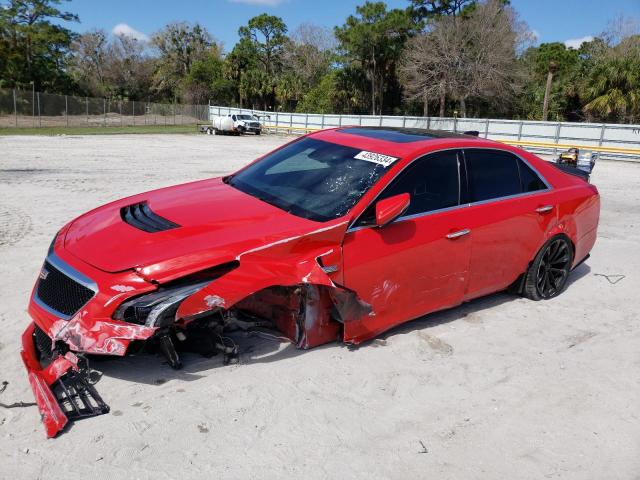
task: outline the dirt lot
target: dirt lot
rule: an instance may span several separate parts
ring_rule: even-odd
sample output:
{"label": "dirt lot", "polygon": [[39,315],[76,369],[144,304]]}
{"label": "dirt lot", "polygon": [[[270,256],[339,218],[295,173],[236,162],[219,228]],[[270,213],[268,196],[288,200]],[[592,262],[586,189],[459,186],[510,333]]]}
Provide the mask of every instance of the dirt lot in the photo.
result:
{"label": "dirt lot", "polygon": [[[592,179],[601,190],[603,207],[599,240],[590,259],[573,273],[568,291],[550,301],[537,303],[500,293],[411,323],[353,352],[337,344],[301,352],[289,345],[256,338],[243,340],[240,365],[224,367],[221,358],[187,357],[184,370],[175,373],[153,355],[111,360],[94,365],[105,373],[97,388],[112,408],[110,414],[76,423],[56,440],[46,440],[35,407],[0,409],[0,478],[135,478],[146,479],[207,478],[264,478],[625,479],[640,478],[640,275],[640,164],[600,162]],[[33,401],[19,355],[19,337],[29,319],[25,310],[31,289],[52,236],[67,220],[102,203],[141,191],[226,173],[285,141],[280,137],[140,136],[0,137],[0,381],[9,381],[0,402]]]}

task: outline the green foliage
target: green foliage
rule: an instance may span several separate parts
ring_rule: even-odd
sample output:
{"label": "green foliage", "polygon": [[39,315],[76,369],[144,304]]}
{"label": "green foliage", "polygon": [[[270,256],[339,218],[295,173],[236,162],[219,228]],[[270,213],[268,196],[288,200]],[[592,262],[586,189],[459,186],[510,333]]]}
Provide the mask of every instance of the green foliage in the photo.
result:
{"label": "green foliage", "polygon": [[545,43],[527,50],[521,58],[521,63],[526,73],[527,82],[521,100],[520,106],[521,116],[530,119],[542,119],[542,108],[544,97],[546,81],[550,68],[553,70],[553,80],[551,93],[549,101],[549,120],[578,119],[581,115],[579,105],[576,104],[576,82],[579,78],[583,60],[579,50],[567,48],[563,43]]}
{"label": "green foliage", "polygon": [[43,91],[70,91],[73,87],[71,80],[65,69],[69,56],[69,48],[75,35],[72,31],[57,23],[61,21],[71,22],[78,21],[77,15],[57,9],[63,0],[0,0],[0,76],[3,80],[3,87],[30,88],[32,83],[35,89]]}
{"label": "green foliage", "polygon": [[218,104],[225,104],[233,101],[234,97],[234,83],[225,76],[225,65],[223,60],[217,47],[212,47],[203,58],[194,61],[189,72],[182,82],[182,97],[189,103],[198,104],[212,102]]}
{"label": "green foliage", "polygon": [[617,121],[640,122],[640,37],[633,37],[604,55],[598,55],[585,75],[580,88],[580,92],[585,103],[583,110],[587,115],[589,119],[605,121]]}
{"label": "green foliage", "polygon": [[206,57],[213,43],[213,39],[207,30],[198,24],[192,26],[183,22],[176,22],[166,26],[152,37],[152,42],[159,52],[156,69],[153,79],[153,88],[159,96],[166,98],[175,98],[180,91],[181,83],[191,70],[193,63]]}
{"label": "green foliage", "polygon": [[323,77],[318,84],[307,92],[297,106],[297,112],[303,112],[325,114],[336,112],[336,106],[335,102],[338,89],[337,72],[331,72]]}
{"label": "green foliage", "polygon": [[477,0],[410,0],[409,12],[416,21],[423,21],[427,19],[435,17],[452,15],[453,16],[461,14],[466,9],[474,8],[477,3]]}
{"label": "green foliage", "polygon": [[[561,43],[545,43],[522,52],[521,39],[526,37],[526,26],[518,20],[509,0],[407,0],[407,8],[389,9],[383,1],[365,1],[340,25],[331,30],[303,23],[291,35],[282,18],[264,13],[254,17],[238,30],[239,40],[226,54],[210,33],[199,24],[171,23],[154,34],[149,42],[93,30],[77,36],[64,23],[79,21],[77,16],[60,8],[67,0],[0,0],[0,87],[17,88],[125,99],[227,104],[275,111],[281,110],[317,113],[382,113],[395,114],[458,110],[463,115],[466,110],[476,116],[498,116],[540,119],[548,74],[553,73],[549,102],[549,119],[554,120],[625,122],[640,122],[640,37],[620,28],[572,50]],[[507,34],[481,13],[490,7],[511,23]],[[461,35],[460,43],[446,32],[473,30],[472,25],[490,34],[476,37]],[[443,54],[448,62],[436,77],[425,59],[443,64],[443,59],[434,53]],[[483,54],[471,55],[479,44],[500,61],[491,62]],[[430,48],[417,51],[422,43]]]}
{"label": "green foliage", "polygon": [[335,28],[335,34],[340,43],[340,48],[344,64],[361,69],[369,81],[370,107],[372,113],[380,113],[385,106],[385,95],[397,89],[396,66],[408,37],[414,32],[415,25],[407,11],[398,9],[388,10],[385,2],[373,2],[367,1],[364,5],[356,7],[356,15],[349,16],[343,26]]}

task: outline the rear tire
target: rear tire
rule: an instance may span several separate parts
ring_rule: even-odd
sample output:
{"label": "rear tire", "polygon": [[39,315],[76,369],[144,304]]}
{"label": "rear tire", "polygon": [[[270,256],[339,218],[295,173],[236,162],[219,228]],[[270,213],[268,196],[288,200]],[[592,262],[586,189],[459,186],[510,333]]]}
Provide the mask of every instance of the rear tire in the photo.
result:
{"label": "rear tire", "polygon": [[539,251],[529,268],[525,276],[524,285],[522,292],[524,296],[532,300],[544,300],[552,298],[560,294],[565,288],[568,278],[573,260],[574,251],[571,243],[567,237],[563,235],[557,235],[548,240]]}

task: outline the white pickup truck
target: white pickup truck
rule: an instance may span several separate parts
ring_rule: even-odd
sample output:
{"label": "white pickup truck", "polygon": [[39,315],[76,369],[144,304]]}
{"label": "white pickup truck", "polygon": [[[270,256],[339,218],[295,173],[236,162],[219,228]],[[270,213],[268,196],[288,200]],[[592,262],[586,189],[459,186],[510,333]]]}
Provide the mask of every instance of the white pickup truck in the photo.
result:
{"label": "white pickup truck", "polygon": [[242,134],[250,132],[260,136],[262,129],[262,125],[258,119],[255,116],[247,114],[231,114],[227,116],[218,116],[211,118],[211,125],[200,125],[200,131],[209,134]]}

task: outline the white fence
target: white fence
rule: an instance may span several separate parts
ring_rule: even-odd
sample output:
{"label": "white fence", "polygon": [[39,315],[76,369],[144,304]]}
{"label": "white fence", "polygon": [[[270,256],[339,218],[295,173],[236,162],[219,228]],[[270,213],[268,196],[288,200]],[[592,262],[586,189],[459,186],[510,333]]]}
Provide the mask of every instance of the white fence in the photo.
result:
{"label": "white fence", "polygon": [[[267,131],[278,131],[282,130],[297,133],[319,129],[343,126],[381,126],[432,129],[456,132],[477,131],[481,137],[518,144],[527,149],[538,153],[555,155],[569,146],[605,148],[610,147],[615,151],[602,151],[601,158],[634,160],[640,162],[640,125],[607,124],[486,119],[394,116],[350,115],[270,112],[227,107],[209,106],[209,117],[237,113],[248,113],[258,116],[263,122]],[[527,145],[527,143],[542,144],[548,145]]]}

